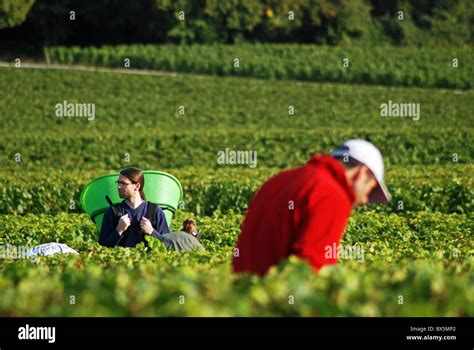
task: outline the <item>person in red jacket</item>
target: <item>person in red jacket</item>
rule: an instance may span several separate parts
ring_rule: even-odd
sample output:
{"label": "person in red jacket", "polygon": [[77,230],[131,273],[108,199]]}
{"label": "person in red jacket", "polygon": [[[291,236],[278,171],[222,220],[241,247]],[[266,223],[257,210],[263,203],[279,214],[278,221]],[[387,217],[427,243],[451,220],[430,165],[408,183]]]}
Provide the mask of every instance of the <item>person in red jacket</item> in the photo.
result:
{"label": "person in red jacket", "polygon": [[390,195],[383,182],[384,166],[381,153],[373,144],[364,140],[348,140],[329,155],[315,155],[303,166],[281,172],[264,183],[254,196],[248,208],[235,249],[232,265],[234,273],[250,273],[260,275],[266,274],[269,268],[292,254],[306,260],[315,271],[328,264],[336,264],[338,255],[333,254],[328,258],[327,247],[338,247],[348,221],[352,207],[369,203],[386,202],[390,201]]}

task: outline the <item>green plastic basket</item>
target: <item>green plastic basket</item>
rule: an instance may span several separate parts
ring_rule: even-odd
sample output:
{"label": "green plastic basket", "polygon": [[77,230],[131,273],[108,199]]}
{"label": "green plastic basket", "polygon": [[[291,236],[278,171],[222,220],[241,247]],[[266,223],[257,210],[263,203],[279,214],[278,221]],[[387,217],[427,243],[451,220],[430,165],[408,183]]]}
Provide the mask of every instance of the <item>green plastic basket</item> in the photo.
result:
{"label": "green plastic basket", "polygon": [[[164,211],[168,226],[170,226],[173,217],[183,197],[183,191],[180,182],[173,176],[164,172],[156,171],[143,171],[145,181],[144,188],[144,192],[147,200],[158,204]],[[119,196],[116,182],[120,174],[116,173],[98,177],[89,183],[82,192],[80,198],[80,202],[83,209],[91,218],[94,221],[99,232],[102,226],[103,216],[109,205],[104,197],[108,195],[114,204],[123,201]]]}

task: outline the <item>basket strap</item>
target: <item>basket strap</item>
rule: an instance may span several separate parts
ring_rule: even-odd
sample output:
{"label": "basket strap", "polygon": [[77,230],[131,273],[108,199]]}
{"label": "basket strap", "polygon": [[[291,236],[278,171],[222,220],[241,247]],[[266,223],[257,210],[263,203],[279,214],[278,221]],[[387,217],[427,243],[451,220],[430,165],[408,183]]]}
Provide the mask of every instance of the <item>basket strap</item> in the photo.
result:
{"label": "basket strap", "polygon": [[[109,207],[105,207],[94,211],[90,214],[91,219],[95,224],[95,218],[99,215],[105,213],[106,210],[110,208]],[[173,214],[175,214],[176,210],[171,206],[166,204],[157,203],[158,206],[163,210],[167,210],[171,212]]]}

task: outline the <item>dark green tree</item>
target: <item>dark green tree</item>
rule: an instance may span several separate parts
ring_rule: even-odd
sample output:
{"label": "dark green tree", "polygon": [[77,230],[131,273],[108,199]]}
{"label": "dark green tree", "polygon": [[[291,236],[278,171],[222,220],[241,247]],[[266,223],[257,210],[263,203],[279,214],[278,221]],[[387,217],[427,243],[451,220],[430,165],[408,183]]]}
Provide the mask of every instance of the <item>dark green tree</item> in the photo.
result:
{"label": "dark green tree", "polygon": [[5,28],[11,28],[19,25],[24,22],[31,8],[35,2],[35,0],[0,0],[0,29]]}

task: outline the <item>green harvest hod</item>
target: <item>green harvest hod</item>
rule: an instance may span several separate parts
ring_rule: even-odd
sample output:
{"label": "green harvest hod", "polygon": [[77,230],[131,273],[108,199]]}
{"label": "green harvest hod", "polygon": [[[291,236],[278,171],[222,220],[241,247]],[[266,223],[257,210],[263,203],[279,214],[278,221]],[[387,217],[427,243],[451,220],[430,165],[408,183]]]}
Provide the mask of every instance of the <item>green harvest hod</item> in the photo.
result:
{"label": "green harvest hod", "polygon": [[[158,204],[164,211],[168,226],[170,226],[173,217],[183,197],[183,191],[180,182],[173,176],[164,172],[156,171],[143,171],[145,180],[144,191],[147,200]],[[114,204],[123,201],[119,196],[116,182],[120,175],[117,173],[98,177],[89,183],[82,192],[80,198],[80,202],[83,209],[91,218],[95,223],[99,232],[102,226],[103,216],[109,205],[104,197],[108,195]]]}

